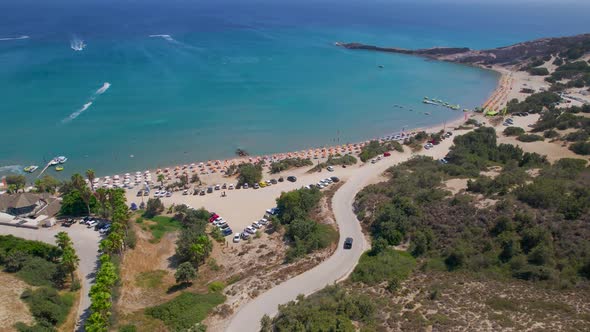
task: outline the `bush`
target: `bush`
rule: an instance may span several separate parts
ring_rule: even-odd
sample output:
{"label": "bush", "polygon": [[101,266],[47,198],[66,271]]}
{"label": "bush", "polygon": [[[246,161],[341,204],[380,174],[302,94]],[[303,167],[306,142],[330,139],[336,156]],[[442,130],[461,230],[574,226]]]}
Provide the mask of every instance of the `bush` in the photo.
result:
{"label": "bush", "polygon": [[38,322],[45,322],[55,326],[61,324],[67,316],[73,303],[73,295],[69,293],[60,296],[58,292],[52,288],[42,287],[35,290],[25,290],[22,294],[20,298],[28,304],[32,314]]}
{"label": "bush", "polygon": [[517,136],[521,135],[525,133],[525,131],[523,128],[517,127],[507,127],[503,132],[504,135],[509,136]]}
{"label": "bush", "polygon": [[313,163],[310,159],[294,158],[290,158],[275,162],[270,164],[270,172],[273,174],[281,172],[292,168],[296,168],[313,165]]}
{"label": "bush", "polygon": [[225,287],[225,285],[223,281],[214,281],[208,284],[208,289],[210,293],[217,293],[223,291],[223,290]]}
{"label": "bush", "polygon": [[54,278],[58,271],[58,264],[50,262],[38,257],[29,257],[24,263],[21,269],[17,272],[17,276],[29,284],[33,286],[52,286],[54,283]]}
{"label": "bush", "polygon": [[296,219],[306,219],[311,211],[316,208],[323,194],[317,188],[307,189],[303,188],[288,192],[283,192],[277,200],[277,207],[279,208],[278,219],[283,224],[289,224]]}
{"label": "bush", "polygon": [[188,329],[203,320],[213,308],[225,301],[225,296],[220,293],[198,294],[185,292],[172,300],[163,304],[145,309],[146,314],[154,318],[161,320],[170,329],[175,331]]}
{"label": "bush", "polygon": [[413,256],[408,253],[388,249],[375,256],[372,256],[365,253],[360,259],[358,264],[351,275],[351,280],[355,282],[362,282],[368,285],[374,285],[387,280],[391,280],[395,278],[400,281],[405,280],[411,273],[415,266],[416,262]]}
{"label": "bush", "polygon": [[285,236],[291,245],[286,254],[286,261],[291,262],[308,254],[314,251],[328,247],[332,243],[336,241],[338,237],[336,230],[331,225],[320,224],[311,220],[297,219],[287,226],[287,230]]}
{"label": "bush", "polygon": [[557,131],[550,129],[551,130],[546,130],[543,134],[544,137],[547,138],[555,138],[559,136],[559,133]]}
{"label": "bush", "polygon": [[[0,259],[12,251],[19,251],[31,256],[39,257],[49,261],[53,261],[62,254],[61,253],[58,247],[38,241],[27,240],[10,235],[0,235]],[[0,264],[4,264],[4,262],[0,260]]]}
{"label": "bush", "polygon": [[546,76],[550,74],[547,68],[542,67],[540,68],[530,68],[528,71],[531,75],[536,76]]}
{"label": "bush", "polygon": [[578,131],[567,134],[564,138],[566,141],[573,142],[583,142],[587,141],[590,136],[586,130],[578,130]]}
{"label": "bush", "polygon": [[522,142],[529,142],[542,141],[544,140],[543,136],[538,135],[534,134],[522,134],[518,136],[517,139],[518,140]]}
{"label": "bush", "polygon": [[577,154],[582,155],[590,155],[590,142],[578,142],[573,144],[568,148],[572,151]]}
{"label": "bush", "polygon": [[384,153],[384,152],[388,151],[387,147],[379,142],[380,141],[371,141],[370,143],[366,145],[361,148],[361,152],[359,156],[362,162],[364,162]]}

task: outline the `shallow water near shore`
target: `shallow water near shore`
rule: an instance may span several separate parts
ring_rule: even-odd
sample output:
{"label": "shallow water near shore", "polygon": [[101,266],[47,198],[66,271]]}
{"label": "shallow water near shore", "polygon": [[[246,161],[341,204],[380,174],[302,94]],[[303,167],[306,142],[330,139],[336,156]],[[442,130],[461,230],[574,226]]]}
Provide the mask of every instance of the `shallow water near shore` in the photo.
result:
{"label": "shallow water near shore", "polygon": [[[463,112],[422,104],[423,96],[442,99],[465,108],[477,107],[493,92],[499,76],[491,71],[401,55],[347,50],[332,45],[337,41],[353,41],[411,48],[445,45],[477,47],[492,47],[533,37],[541,31],[500,36],[491,33],[484,27],[467,30],[460,26],[424,25],[399,14],[392,17],[359,14],[353,5],[344,5],[335,12],[316,4],[301,5],[291,10],[256,3],[243,8],[235,4],[224,6],[184,3],[180,6],[161,7],[124,4],[117,10],[96,3],[92,9],[73,4],[65,13],[45,8],[47,19],[18,21],[26,12],[17,5],[3,5],[15,16],[0,25],[0,97],[4,127],[0,132],[0,175],[11,173],[21,165],[41,165],[59,154],[69,157],[63,174],[50,170],[48,174],[65,176],[91,168],[101,175],[207,160],[232,158],[237,147],[254,154],[266,154],[360,141],[411,128],[428,126],[461,117]],[[378,14],[382,3],[361,7]]]}

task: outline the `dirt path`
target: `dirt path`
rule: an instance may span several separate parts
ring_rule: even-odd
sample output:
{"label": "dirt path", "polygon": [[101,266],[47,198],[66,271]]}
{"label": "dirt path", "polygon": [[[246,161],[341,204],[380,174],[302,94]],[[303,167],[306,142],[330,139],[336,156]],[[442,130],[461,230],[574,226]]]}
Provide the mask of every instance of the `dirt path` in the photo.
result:
{"label": "dirt path", "polygon": [[[98,261],[98,245],[100,238],[98,233],[79,224],[75,224],[68,228],[56,226],[49,229],[42,228],[37,230],[7,226],[0,226],[0,235],[12,235],[29,240],[36,240],[55,245],[55,235],[63,230],[68,233],[72,240],[80,261],[78,270],[79,274],[82,278],[81,287],[81,297],[78,308],[78,316],[82,326],[85,318],[87,317],[90,304],[90,299],[88,294],[91,286],[94,281],[94,276]],[[80,327],[79,331],[84,331]]]}

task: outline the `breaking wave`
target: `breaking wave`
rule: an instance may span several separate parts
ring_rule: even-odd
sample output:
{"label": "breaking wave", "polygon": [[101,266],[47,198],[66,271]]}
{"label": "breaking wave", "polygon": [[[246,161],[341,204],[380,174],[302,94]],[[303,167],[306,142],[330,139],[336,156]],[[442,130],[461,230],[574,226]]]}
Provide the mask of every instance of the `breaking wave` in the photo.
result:
{"label": "breaking wave", "polygon": [[75,37],[70,41],[70,47],[75,51],[82,51],[87,46],[82,39]]}
{"label": "breaking wave", "polygon": [[18,40],[29,39],[30,37],[26,35],[21,35],[23,36],[15,37],[8,37],[0,38],[0,41],[7,41]]}
{"label": "breaking wave", "polygon": [[90,107],[93,103],[96,98],[104,93],[109,89],[111,85],[109,82],[105,82],[102,87],[95,91],[95,93],[91,96],[89,101],[83,105],[80,109],[74,112],[67,117],[62,120],[62,123],[67,123],[75,119]]}

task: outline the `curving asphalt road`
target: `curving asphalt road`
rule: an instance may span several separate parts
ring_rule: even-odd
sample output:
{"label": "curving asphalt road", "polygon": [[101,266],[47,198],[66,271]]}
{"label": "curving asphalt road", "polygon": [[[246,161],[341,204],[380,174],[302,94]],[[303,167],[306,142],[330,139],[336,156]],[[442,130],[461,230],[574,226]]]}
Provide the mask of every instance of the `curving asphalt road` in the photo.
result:
{"label": "curving asphalt road", "polygon": [[[354,269],[360,257],[369,247],[361,229],[360,224],[355,215],[352,208],[355,196],[359,191],[392,165],[407,160],[409,155],[402,158],[386,159],[374,165],[368,164],[353,174],[335,194],[332,201],[333,211],[339,228],[340,242],[336,250],[332,256],[317,266],[299,275],[280,284],[240,307],[236,314],[232,317],[225,331],[258,332],[260,328],[260,320],[264,314],[274,317],[278,312],[278,306],[293,300],[300,294],[309,295],[327,286],[346,278]],[[348,236],[354,239],[352,249],[347,250],[343,249],[343,242]]]}

